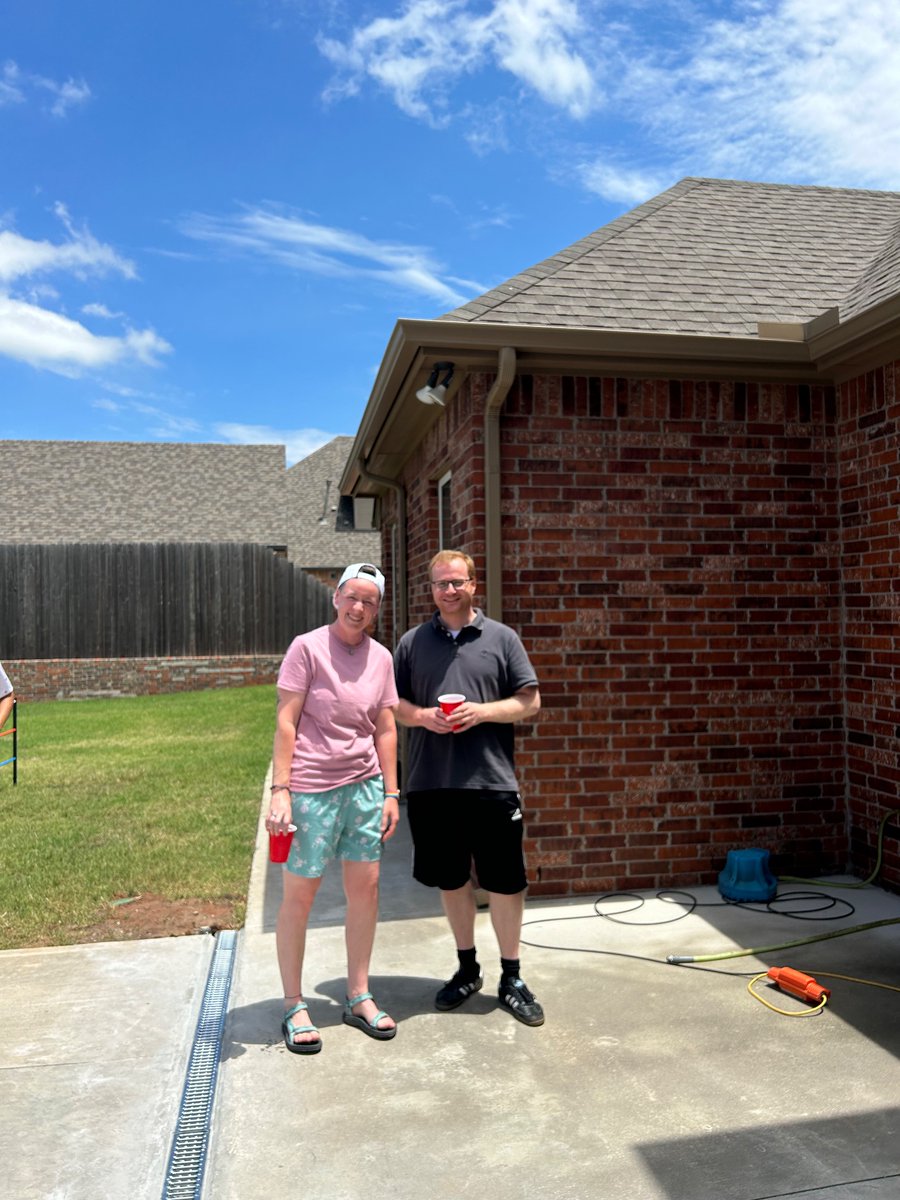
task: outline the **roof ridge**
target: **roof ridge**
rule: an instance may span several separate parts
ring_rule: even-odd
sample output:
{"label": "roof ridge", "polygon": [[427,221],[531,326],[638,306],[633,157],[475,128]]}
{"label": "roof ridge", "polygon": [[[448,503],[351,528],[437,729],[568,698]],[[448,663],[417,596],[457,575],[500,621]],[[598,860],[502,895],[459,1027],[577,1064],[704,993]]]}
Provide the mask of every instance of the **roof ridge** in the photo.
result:
{"label": "roof ridge", "polygon": [[[441,316],[438,320],[464,320],[482,316],[515,294],[522,295],[539,282],[640,223],[702,183],[711,181],[689,178],[684,178],[669,188],[586,235],[562,250],[537,263],[463,305]],[[469,309],[473,314],[468,319],[458,315]],[[477,304],[478,310],[472,309]]]}
{"label": "roof ridge", "polygon": [[842,320],[865,310],[888,296],[896,294],[896,282],[900,265],[900,218],[886,235],[882,244],[862,269],[852,287],[848,289],[838,309]]}

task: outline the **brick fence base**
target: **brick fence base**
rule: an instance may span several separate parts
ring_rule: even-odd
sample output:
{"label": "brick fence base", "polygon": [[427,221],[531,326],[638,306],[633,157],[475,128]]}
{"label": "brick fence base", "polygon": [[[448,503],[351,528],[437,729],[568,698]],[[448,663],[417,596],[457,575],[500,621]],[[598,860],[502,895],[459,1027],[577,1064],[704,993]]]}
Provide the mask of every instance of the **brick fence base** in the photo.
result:
{"label": "brick fence base", "polygon": [[214,657],[140,658],[103,659],[7,660],[4,665],[20,701],[32,701],[145,695],[260,684],[274,685],[283,654]]}

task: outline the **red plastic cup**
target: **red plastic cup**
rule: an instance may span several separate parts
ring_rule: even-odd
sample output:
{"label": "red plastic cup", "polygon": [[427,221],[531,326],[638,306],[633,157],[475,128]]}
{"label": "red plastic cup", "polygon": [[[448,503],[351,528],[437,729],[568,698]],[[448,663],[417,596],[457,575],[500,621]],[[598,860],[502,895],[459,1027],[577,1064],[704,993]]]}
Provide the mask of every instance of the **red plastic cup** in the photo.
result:
{"label": "red plastic cup", "polygon": [[438,702],[444,714],[448,715],[456,708],[465,701],[466,697],[464,695],[455,693],[449,693],[438,696]]}
{"label": "red plastic cup", "polygon": [[288,826],[287,832],[281,833],[269,832],[269,858],[272,863],[283,863],[287,861],[292,841],[293,835],[297,828],[293,824]]}

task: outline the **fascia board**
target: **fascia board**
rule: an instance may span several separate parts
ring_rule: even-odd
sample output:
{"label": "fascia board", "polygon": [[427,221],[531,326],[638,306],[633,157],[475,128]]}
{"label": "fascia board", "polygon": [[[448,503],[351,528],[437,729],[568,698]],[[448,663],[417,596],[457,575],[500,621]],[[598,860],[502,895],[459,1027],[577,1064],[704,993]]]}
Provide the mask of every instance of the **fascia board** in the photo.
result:
{"label": "fascia board", "polygon": [[807,342],[810,353],[820,371],[827,374],[837,382],[895,359],[900,359],[900,296],[894,296],[848,319],[837,326],[810,337]]}
{"label": "fascia board", "polygon": [[414,397],[436,362],[446,359],[455,363],[454,391],[468,371],[496,370],[498,352],[507,345],[515,349],[520,373],[560,371],[576,373],[635,374],[651,377],[763,380],[775,377],[781,381],[822,382],[819,366],[810,350],[810,342],[775,338],[748,338],[461,322],[402,319],[397,322],[385,352],[340,485],[342,493],[373,490],[362,478],[360,462],[368,464],[377,475],[395,479],[429,428],[439,419],[440,409],[422,405]]}

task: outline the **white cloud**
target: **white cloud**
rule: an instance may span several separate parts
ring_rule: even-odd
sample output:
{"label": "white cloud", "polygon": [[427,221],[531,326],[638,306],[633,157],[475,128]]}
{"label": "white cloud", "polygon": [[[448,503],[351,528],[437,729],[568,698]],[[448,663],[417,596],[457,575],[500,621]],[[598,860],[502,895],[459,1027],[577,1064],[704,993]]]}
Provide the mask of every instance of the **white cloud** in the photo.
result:
{"label": "white cloud", "polygon": [[309,221],[297,213],[276,211],[272,208],[252,208],[227,218],[194,213],[181,223],[182,232],[188,236],[240,253],[271,261],[291,270],[337,278],[370,280],[401,291],[425,295],[442,304],[455,307],[485,288],[478,283],[449,276],[425,248],[408,244],[373,240],[350,231]]}
{"label": "white cloud", "polygon": [[230,443],[256,445],[285,445],[288,466],[306,457],[339,435],[315,429],[280,430],[267,426],[250,425],[237,423],[220,423],[215,426],[215,433]]}
{"label": "white cloud", "polygon": [[156,424],[151,425],[148,431],[154,436],[162,438],[181,438],[188,434],[198,433],[202,431],[202,425],[193,418],[173,413],[154,405],[134,401],[128,406],[142,416],[151,418]]}
{"label": "white cloud", "polygon": [[83,80],[77,80],[69,79],[61,84],[49,79],[41,77],[34,77],[35,86],[50,92],[53,99],[50,109],[51,115],[58,117],[66,116],[70,107],[84,103],[91,97],[91,90]]}
{"label": "white cloud", "polygon": [[[529,95],[541,102],[553,132],[543,143],[546,162],[568,159],[566,168],[549,168],[562,180],[574,176],[587,191],[629,205],[685,174],[900,189],[900,6],[893,0],[634,0],[628,5],[601,0],[411,0],[398,10],[394,0],[381,0],[390,14],[360,22],[338,38],[319,38],[319,50],[335,68],[326,99],[359,96],[368,85],[382,88],[402,111],[437,128],[457,123],[474,153],[484,155],[522,144],[522,126],[538,119],[539,109],[524,102]],[[632,156],[610,158],[609,148],[626,144]],[[544,131],[532,129],[534,145]]]}
{"label": "white cloud", "polygon": [[646,200],[673,183],[672,179],[655,172],[647,172],[614,165],[603,158],[584,163],[575,168],[582,184],[588,191],[613,202],[635,205]]}
{"label": "white cloud", "polygon": [[670,151],[671,160],[691,163],[691,173],[879,187],[900,186],[900,6],[890,0],[771,0],[734,6],[729,19],[686,26],[684,44],[670,48],[670,57],[649,48],[631,57],[617,99],[629,116],[647,126]]}
{"label": "white cloud", "polygon": [[113,272],[130,279],[136,278],[136,270],[133,263],[122,257],[111,247],[98,241],[86,228],[76,229],[64,205],[57,204],[53,210],[68,231],[69,239],[58,244],[45,240],[35,241],[8,229],[0,230],[0,282],[8,284],[20,278],[60,271],[72,273],[81,278],[91,275],[103,275]]}
{"label": "white cloud", "polygon": [[75,320],[0,293],[0,354],[39,367],[43,367],[64,374],[78,374],[81,370],[106,367],[124,360],[135,358],[147,364],[155,364],[161,354],[166,353],[172,348],[152,330],[136,331],[130,330],[120,337],[99,337]]}
{"label": "white cloud", "polygon": [[[173,348],[151,328],[139,330],[128,327],[118,336],[98,336],[81,323],[36,301],[58,298],[58,290],[45,283],[33,282],[33,277],[54,273],[69,274],[81,279],[115,273],[130,279],[137,278],[134,264],[117,253],[112,247],[97,240],[86,228],[77,229],[64,205],[56,204],[53,211],[67,231],[68,239],[58,243],[30,239],[11,229],[0,229],[0,285],[5,285],[0,291],[0,354],[66,375],[77,375],[83,370],[103,368],[126,360],[154,366]],[[82,306],[84,314],[106,318],[122,318],[99,303]],[[12,293],[11,284],[19,284],[27,298]]]}
{"label": "white cloud", "polygon": [[449,109],[448,92],[466,76],[494,67],[501,70],[553,107],[563,109],[576,118],[584,117],[597,105],[598,95],[594,76],[579,46],[586,29],[576,0],[493,0],[485,13],[469,0],[412,0],[399,17],[379,17],[352,31],[346,42],[323,37],[318,40],[320,52],[333,63],[337,73],[325,93],[327,100],[357,95],[367,77],[393,95],[394,102],[407,114],[440,125]]}
{"label": "white cloud", "polygon": [[25,97],[20,81],[20,73],[16,64],[11,61],[6,61],[3,66],[2,73],[0,73],[0,106],[11,104],[24,103]]}
{"label": "white cloud", "polygon": [[7,104],[27,102],[34,93],[49,93],[50,103],[47,109],[52,116],[60,118],[67,116],[70,108],[87,102],[91,95],[90,87],[84,80],[69,78],[62,82],[43,76],[23,71],[14,61],[6,61],[0,75],[0,107]]}
{"label": "white cloud", "polygon": [[101,303],[89,303],[82,306],[81,311],[85,315],[98,317],[104,319],[114,320],[123,318],[125,314],[118,312],[114,312],[108,309],[107,306]]}

